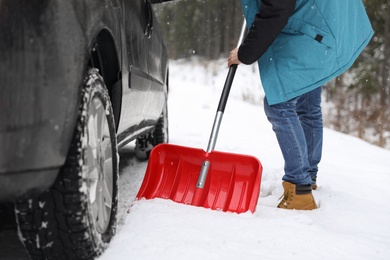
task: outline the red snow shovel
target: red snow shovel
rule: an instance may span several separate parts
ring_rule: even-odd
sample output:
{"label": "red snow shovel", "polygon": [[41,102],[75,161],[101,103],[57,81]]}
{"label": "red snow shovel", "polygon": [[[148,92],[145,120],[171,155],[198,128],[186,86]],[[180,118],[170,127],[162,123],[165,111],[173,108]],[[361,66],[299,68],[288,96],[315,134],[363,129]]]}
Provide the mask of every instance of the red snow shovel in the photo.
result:
{"label": "red snow shovel", "polygon": [[[207,151],[199,149],[169,144],[160,144],[151,151],[147,168],[143,182],[137,195],[137,199],[145,198],[150,199],[157,198],[170,199],[176,202],[218,210],[240,213],[248,211],[254,212],[258,201],[262,171],[262,166],[259,160],[252,156],[214,151],[219,129],[237,66],[233,65],[229,70],[217,111],[209,141]],[[238,46],[241,43],[246,26],[244,22]]]}

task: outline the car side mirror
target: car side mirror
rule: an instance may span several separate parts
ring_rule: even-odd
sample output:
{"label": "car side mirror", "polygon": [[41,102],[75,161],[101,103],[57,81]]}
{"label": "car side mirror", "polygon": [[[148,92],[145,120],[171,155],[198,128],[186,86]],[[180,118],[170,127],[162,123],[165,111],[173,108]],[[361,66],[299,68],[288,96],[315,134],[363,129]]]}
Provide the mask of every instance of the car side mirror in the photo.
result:
{"label": "car side mirror", "polygon": [[153,28],[153,11],[152,4],[154,4],[172,1],[174,0],[144,0],[144,4],[145,20],[144,35],[148,38],[150,38],[152,34]]}

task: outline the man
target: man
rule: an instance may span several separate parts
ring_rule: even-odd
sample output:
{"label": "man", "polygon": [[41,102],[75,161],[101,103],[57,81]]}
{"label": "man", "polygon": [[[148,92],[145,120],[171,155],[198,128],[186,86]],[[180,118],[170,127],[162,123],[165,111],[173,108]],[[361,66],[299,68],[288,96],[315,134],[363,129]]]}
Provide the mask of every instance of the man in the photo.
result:
{"label": "man", "polygon": [[258,60],[262,84],[265,91],[264,109],[268,119],[272,125],[285,161],[283,183],[284,193],[278,207],[286,209],[311,210],[317,207],[311,190],[316,188],[318,165],[321,159],[323,129],[321,107],[321,86],[328,81],[342,73],[350,67],[370,40],[373,34],[372,28],[361,0],[242,0],[243,11],[249,27],[249,31],[240,47],[231,51],[228,60],[228,65],[244,63],[249,65]]}

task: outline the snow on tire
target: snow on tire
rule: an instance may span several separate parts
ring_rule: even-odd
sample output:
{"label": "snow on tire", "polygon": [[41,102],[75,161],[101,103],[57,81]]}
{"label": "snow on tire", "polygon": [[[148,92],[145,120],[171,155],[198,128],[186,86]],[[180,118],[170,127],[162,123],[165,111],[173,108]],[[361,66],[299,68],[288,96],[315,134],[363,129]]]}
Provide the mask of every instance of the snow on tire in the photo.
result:
{"label": "snow on tire", "polygon": [[20,237],[32,259],[93,259],[104,251],[116,230],[116,220],[118,197],[118,182],[119,162],[113,114],[110,99],[103,80],[99,75],[97,69],[89,69],[82,88],[79,115],[73,138],[68,153],[66,161],[60,172],[54,185],[47,191],[36,198],[17,202],[15,207]]}

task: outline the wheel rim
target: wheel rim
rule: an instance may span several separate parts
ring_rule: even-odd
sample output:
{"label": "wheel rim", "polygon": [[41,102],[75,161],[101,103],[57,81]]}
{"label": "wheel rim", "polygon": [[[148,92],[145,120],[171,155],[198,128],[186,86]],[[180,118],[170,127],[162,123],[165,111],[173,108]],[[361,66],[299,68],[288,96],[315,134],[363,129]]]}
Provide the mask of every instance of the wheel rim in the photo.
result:
{"label": "wheel rim", "polygon": [[88,130],[87,159],[87,164],[89,192],[89,200],[92,207],[92,216],[96,224],[98,232],[104,233],[108,226],[111,214],[113,190],[113,178],[112,155],[112,149],[109,128],[106,116],[106,110],[102,102],[99,98],[95,97],[90,103],[88,111],[89,111],[87,126]]}

